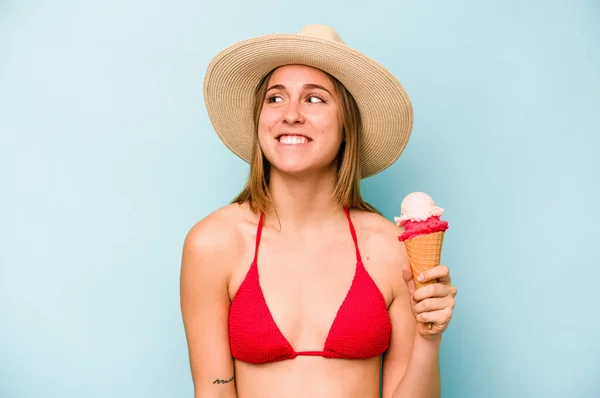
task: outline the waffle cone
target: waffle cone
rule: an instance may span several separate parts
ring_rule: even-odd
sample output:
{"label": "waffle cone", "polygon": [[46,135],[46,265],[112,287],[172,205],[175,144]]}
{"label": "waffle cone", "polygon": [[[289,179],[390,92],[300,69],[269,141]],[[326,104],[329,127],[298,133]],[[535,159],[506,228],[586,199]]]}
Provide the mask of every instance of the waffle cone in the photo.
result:
{"label": "waffle cone", "polygon": [[435,280],[423,283],[419,282],[416,277],[427,270],[439,265],[444,236],[444,232],[435,232],[430,234],[413,237],[404,241],[410,264],[416,289],[436,282]]}

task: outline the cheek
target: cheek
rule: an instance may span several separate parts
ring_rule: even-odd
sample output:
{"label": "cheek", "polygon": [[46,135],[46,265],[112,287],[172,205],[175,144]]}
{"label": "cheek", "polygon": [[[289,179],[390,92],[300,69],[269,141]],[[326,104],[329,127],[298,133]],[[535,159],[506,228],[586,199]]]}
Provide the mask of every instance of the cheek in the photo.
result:
{"label": "cheek", "polygon": [[273,136],[272,132],[279,119],[278,115],[271,111],[263,110],[259,116],[258,125],[258,141],[265,155],[270,162],[271,160],[269,155],[272,150],[272,146],[274,145]]}
{"label": "cheek", "polygon": [[267,131],[271,131],[274,126],[278,121],[279,117],[277,113],[267,109],[263,108],[260,114],[259,119],[258,126],[259,124],[259,130]]}
{"label": "cheek", "polygon": [[261,112],[258,122],[258,134],[259,142],[264,143],[262,142],[265,136],[266,135],[272,130],[273,124],[267,112]]}
{"label": "cheek", "polygon": [[329,138],[328,141],[335,145],[339,145],[341,142],[343,137],[342,132],[341,123],[338,117],[338,114],[333,112],[320,120],[320,124],[321,130],[324,135]]}

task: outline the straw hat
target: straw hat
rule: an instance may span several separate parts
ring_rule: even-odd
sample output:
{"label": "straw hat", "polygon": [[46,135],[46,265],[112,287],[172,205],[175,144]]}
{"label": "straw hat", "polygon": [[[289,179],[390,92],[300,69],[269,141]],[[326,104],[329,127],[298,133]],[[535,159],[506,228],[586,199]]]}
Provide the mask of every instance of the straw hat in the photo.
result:
{"label": "straw hat", "polygon": [[223,50],[212,60],[207,69],[204,82],[204,97],[209,117],[217,133],[226,146],[246,162],[250,162],[254,136],[253,111],[256,88],[263,77],[277,67],[292,64],[301,64],[317,68],[337,78],[353,96],[359,108],[363,125],[360,147],[361,179],[371,176],[390,166],[400,155],[408,142],[413,124],[413,110],[408,96],[398,80],[382,66],[363,54],[347,46],[336,32],[328,26],[310,24],[305,26],[299,34],[270,34],[241,41]]}

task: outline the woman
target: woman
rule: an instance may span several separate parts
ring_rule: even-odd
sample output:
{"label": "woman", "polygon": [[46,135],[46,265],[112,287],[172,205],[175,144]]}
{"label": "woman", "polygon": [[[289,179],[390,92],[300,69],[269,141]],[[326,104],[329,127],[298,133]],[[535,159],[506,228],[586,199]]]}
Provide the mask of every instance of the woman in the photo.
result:
{"label": "woman", "polygon": [[401,85],[391,74],[369,58],[347,47],[332,29],[318,25],[308,25],[300,34],[262,36],[236,44],[220,53],[209,66],[205,80],[205,99],[211,120],[223,143],[252,166],[247,185],[233,203],[214,212],[191,228],[184,243],[181,278],[181,303],[196,397],[358,397],[379,397],[380,362],[383,357],[383,397],[437,397],[441,394],[438,360],[441,337],[451,318],[456,290],[451,284],[447,266],[439,266],[425,273],[424,278],[438,282],[415,291],[404,246],[397,238],[402,231],[361,199],[359,180],[382,170],[395,161],[405,147],[412,127],[412,107]]}

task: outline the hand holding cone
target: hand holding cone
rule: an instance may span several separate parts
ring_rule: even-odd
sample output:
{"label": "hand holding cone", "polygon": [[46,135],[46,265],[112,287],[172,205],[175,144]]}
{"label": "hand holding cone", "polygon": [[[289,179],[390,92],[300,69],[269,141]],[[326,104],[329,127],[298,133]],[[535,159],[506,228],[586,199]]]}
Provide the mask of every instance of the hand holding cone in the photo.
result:
{"label": "hand holding cone", "polygon": [[[436,282],[435,280],[423,283],[418,280],[420,274],[440,264],[441,253],[445,231],[448,229],[448,223],[439,219],[444,210],[437,206],[430,196],[422,192],[413,192],[405,197],[401,205],[401,216],[394,218],[398,227],[404,227],[404,232],[398,237],[400,241],[404,242],[408,256],[416,290]],[[428,329],[432,329],[432,324],[428,324]]]}

